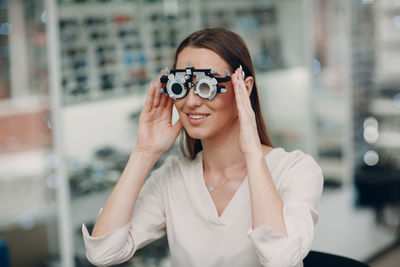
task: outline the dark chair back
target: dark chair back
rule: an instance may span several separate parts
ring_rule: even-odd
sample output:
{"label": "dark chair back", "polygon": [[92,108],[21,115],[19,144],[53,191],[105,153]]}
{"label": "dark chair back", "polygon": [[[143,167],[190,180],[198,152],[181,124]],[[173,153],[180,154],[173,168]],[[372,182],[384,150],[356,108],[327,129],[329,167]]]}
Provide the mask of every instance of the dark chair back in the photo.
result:
{"label": "dark chair back", "polygon": [[320,252],[314,251],[310,251],[309,253],[303,261],[304,267],[339,267],[337,266],[344,267],[369,267],[367,264],[348,258],[327,253]]}

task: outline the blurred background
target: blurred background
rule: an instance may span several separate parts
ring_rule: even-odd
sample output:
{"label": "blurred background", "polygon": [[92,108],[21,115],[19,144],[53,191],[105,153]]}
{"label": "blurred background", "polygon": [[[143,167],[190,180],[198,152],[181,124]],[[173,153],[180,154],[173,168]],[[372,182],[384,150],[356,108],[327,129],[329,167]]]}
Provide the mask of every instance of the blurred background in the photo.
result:
{"label": "blurred background", "polygon": [[[325,179],[324,191],[318,208],[320,216],[312,249],[340,255],[367,262],[375,267],[400,266],[400,203],[400,0],[201,0],[0,0],[0,267],[17,267],[92,266],[86,259],[81,230],[83,221],[90,228],[120,175],[136,142],[137,121],[149,83],[156,80],[161,69],[171,65],[175,49],[182,39],[193,31],[206,27],[221,26],[240,34],[245,40],[253,58],[262,106],[269,134],[275,147],[283,147],[288,151],[300,149],[314,157],[322,168]],[[166,237],[138,251],[134,259],[120,266],[170,266]],[[169,153],[180,153],[175,144],[154,166],[158,167]]]}

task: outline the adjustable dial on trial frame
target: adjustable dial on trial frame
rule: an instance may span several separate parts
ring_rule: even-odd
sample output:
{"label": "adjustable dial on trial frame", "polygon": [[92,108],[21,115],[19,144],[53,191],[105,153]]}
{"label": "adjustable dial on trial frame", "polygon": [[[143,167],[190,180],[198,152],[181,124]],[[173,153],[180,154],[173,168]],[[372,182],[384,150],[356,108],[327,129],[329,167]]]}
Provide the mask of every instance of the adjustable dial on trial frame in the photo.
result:
{"label": "adjustable dial on trial frame", "polygon": [[[188,62],[188,67],[185,69],[175,69],[168,71],[162,71],[162,76],[160,79],[161,83],[166,84],[166,87],[160,89],[160,92],[166,93],[168,96],[174,99],[180,99],[186,96],[190,88],[194,86],[194,93],[205,99],[211,100],[215,97],[217,93],[226,93],[226,89],[222,86],[218,86],[218,83],[226,82],[231,80],[228,69],[225,72],[226,77],[222,78],[212,77],[217,71],[210,69],[194,69]],[[193,77],[196,76],[196,84],[193,83]]]}

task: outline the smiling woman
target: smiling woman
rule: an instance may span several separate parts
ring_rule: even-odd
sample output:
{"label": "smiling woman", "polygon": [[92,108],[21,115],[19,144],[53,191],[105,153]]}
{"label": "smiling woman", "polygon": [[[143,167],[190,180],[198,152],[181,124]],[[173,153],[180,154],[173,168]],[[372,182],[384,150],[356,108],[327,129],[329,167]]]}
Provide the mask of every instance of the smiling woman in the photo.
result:
{"label": "smiling woman", "polygon": [[[161,76],[157,86],[151,83],[144,107],[140,116],[137,142],[123,173],[100,215],[91,236],[83,224],[82,228],[88,259],[95,265],[105,266],[126,261],[133,256],[136,250],[167,234],[171,255],[172,266],[302,266],[302,261],[309,251],[318,217],[315,206],[321,196],[323,180],[321,170],[312,157],[300,151],[287,152],[281,148],[273,148],[267,136],[259,105],[256,83],[251,59],[243,39],[233,32],[220,28],[211,28],[193,33],[182,42],[176,51],[174,69],[170,70],[167,77]],[[155,162],[175,141],[182,130],[185,137],[182,146],[186,157],[170,156],[161,167],[152,173],[149,179],[145,179]],[[201,76],[205,72],[213,82],[208,84],[225,88],[211,97],[201,93],[199,87],[205,77],[192,80],[193,76]],[[172,125],[172,108],[174,104],[181,118]],[[225,70],[231,71],[230,79],[220,80]],[[175,90],[169,82],[180,85],[180,91]],[[181,77],[178,73],[186,73]]]}
{"label": "smiling woman", "polygon": [[[247,83],[250,82],[252,87],[250,95],[250,100],[255,116],[259,138],[261,143],[268,146],[272,146],[266,131],[259,101],[253,66],[249,52],[243,39],[239,36],[222,28],[218,29],[199,31],[192,34],[182,41],[175,54],[175,58],[174,67],[177,67],[179,63],[185,65],[185,59],[194,60],[190,56],[195,56],[198,60],[202,61],[205,66],[213,67],[219,76],[227,69],[232,72],[237,67],[242,66],[244,74]],[[191,136],[184,132],[185,138],[181,139],[181,147],[184,154],[187,148],[190,158],[194,159],[198,151],[200,151],[202,146],[200,140],[191,138]],[[207,59],[202,60],[200,56],[196,56],[196,52],[203,51],[203,55],[209,53]],[[217,65],[207,64],[207,60],[209,60],[215,56],[214,60]],[[222,67],[217,71],[217,66]],[[183,51],[188,49],[193,51]],[[182,62],[178,62],[178,58]],[[192,49],[198,49],[195,51]]]}
{"label": "smiling woman", "polygon": [[[211,139],[215,140],[227,138],[232,131],[232,127],[236,126],[234,122],[237,118],[237,109],[235,105],[234,91],[232,89],[232,83],[226,83],[227,93],[218,95],[213,100],[205,100],[194,94],[193,90],[190,90],[186,97],[175,101],[175,105],[181,119],[183,126],[189,137],[201,140]],[[184,68],[190,60],[195,69],[214,69],[219,73],[224,73],[224,69],[230,69],[226,62],[217,54],[211,50],[204,48],[198,48],[186,47],[179,55],[176,65],[178,69]],[[250,76],[248,79],[252,79]]]}

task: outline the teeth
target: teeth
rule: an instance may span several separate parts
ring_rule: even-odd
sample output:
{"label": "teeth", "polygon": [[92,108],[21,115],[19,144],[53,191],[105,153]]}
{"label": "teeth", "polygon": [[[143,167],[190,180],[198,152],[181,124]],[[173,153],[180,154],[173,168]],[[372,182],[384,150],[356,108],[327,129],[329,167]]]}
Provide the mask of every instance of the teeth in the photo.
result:
{"label": "teeth", "polygon": [[195,119],[199,119],[207,117],[209,115],[201,115],[189,114],[189,117]]}

